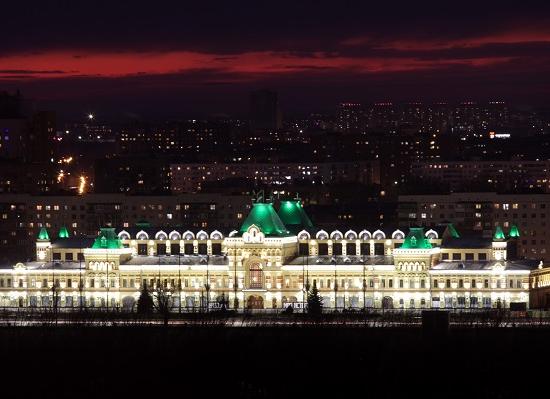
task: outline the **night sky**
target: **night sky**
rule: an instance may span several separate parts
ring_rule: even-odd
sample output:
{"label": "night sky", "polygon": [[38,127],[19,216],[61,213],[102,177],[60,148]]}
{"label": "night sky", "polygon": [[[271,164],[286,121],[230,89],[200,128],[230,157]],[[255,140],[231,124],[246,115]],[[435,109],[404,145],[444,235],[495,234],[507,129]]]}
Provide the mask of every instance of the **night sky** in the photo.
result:
{"label": "night sky", "polygon": [[339,101],[487,100],[503,99],[513,103],[545,105],[550,97],[550,5],[515,1],[513,6],[498,2],[408,2],[404,5],[391,1],[325,1],[261,2],[227,1],[217,3],[206,1],[180,2],[144,1],[19,1],[9,5],[2,4],[0,27],[0,89],[19,90],[45,107],[55,108],[62,114],[73,118],[91,111],[105,115],[174,116],[181,115],[246,114],[249,90],[269,88],[279,91],[283,110],[287,115],[315,111],[332,111]]}

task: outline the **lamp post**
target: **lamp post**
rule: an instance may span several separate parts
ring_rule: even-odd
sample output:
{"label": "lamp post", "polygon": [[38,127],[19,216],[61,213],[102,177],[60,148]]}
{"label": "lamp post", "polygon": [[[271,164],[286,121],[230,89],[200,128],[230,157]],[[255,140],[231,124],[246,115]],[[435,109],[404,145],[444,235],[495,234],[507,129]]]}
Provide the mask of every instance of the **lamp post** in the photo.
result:
{"label": "lamp post", "polygon": [[237,276],[237,256],[236,245],[236,241],[235,239],[234,254],[234,278],[233,282],[234,296],[234,307],[235,311],[238,310],[238,304],[237,291],[238,287]]}
{"label": "lamp post", "polygon": [[107,271],[106,278],[106,300],[107,312],[109,312],[109,290],[110,286],[109,273],[109,268],[108,253],[108,249],[106,249],[106,273]]}
{"label": "lamp post", "polygon": [[54,271],[53,252],[53,248],[50,244],[49,248],[50,250],[50,259],[52,271],[52,308],[54,315],[57,313],[57,305],[55,277]]}
{"label": "lamp post", "polygon": [[363,290],[363,307],[364,313],[366,310],[366,290],[367,286],[366,275],[366,267],[365,262],[366,264],[366,260],[363,256],[362,260],[363,266],[363,282],[362,286]]}
{"label": "lamp post", "polygon": [[[306,293],[309,293],[310,288],[308,268],[309,264],[308,266],[309,258],[309,253],[306,257],[306,278],[305,285]],[[305,309],[302,310],[305,312]]]}
{"label": "lamp post", "polygon": [[334,291],[334,308],[336,312],[337,310],[337,294],[338,290],[337,277],[337,273],[336,264],[337,262],[335,257],[333,256],[331,259],[331,263],[333,264],[334,268],[334,283],[333,287]]}
{"label": "lamp post", "polygon": [[182,289],[181,276],[181,248],[180,251],[178,253],[178,286],[179,304],[179,308],[178,310],[181,315],[181,307],[182,309],[181,302],[181,293]]}
{"label": "lamp post", "polygon": [[206,292],[206,310],[208,313],[209,309],[210,282],[209,275],[209,256],[207,253],[206,257],[203,257],[200,261],[204,263],[205,258],[206,260],[206,281],[204,285]]}
{"label": "lamp post", "polygon": [[79,304],[80,310],[82,313],[83,309],[83,291],[82,270],[82,259],[83,255],[82,248],[80,248],[80,252],[77,256],[79,257]]}

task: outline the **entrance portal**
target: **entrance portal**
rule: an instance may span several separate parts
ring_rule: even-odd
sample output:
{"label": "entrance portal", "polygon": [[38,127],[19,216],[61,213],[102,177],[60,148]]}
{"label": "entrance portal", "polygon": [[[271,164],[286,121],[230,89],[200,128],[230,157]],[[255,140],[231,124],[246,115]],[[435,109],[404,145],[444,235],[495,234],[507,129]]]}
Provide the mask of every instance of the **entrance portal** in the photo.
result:
{"label": "entrance portal", "polygon": [[264,307],[264,302],[263,297],[259,296],[255,296],[253,295],[248,298],[247,303],[247,308],[250,309],[263,309]]}

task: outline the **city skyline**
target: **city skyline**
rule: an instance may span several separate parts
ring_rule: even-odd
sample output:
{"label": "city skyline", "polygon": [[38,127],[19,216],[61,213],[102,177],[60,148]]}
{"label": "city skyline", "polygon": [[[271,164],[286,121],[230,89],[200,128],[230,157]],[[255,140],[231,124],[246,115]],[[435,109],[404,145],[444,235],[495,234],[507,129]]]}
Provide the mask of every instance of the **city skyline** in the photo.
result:
{"label": "city skyline", "polygon": [[[513,8],[491,2],[482,4],[464,3],[451,14],[441,6],[432,4],[395,6],[323,3],[280,4],[265,7],[255,4],[167,4],[153,8],[146,2],[108,4],[98,1],[80,12],[78,4],[59,2],[52,4],[9,5],[5,11],[10,16],[0,28],[0,33],[9,38],[0,45],[0,84],[11,92],[18,89],[44,107],[54,108],[64,115],[74,116],[94,111],[115,115],[159,116],[228,114],[247,115],[248,92],[266,87],[279,92],[284,113],[302,113],[331,110],[340,101],[371,102],[386,100],[411,101],[507,100],[519,104],[544,105],[550,91],[547,56],[550,40],[546,5]],[[24,21],[26,34],[13,34]]]}

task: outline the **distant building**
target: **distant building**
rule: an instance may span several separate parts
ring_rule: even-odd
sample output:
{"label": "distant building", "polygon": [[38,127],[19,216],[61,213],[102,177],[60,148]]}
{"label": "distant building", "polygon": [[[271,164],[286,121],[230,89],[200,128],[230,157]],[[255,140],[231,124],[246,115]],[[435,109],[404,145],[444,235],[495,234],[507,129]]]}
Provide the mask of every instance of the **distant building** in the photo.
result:
{"label": "distant building", "polygon": [[365,116],[362,105],[358,103],[343,102],[339,104],[337,112],[337,129],[342,132],[347,133],[357,133],[362,132],[365,128],[366,123]]}
{"label": "distant building", "polygon": [[282,128],[282,117],[277,93],[266,89],[252,92],[250,95],[250,123],[251,131],[274,131]]}
{"label": "distant building", "polygon": [[209,194],[177,195],[150,195],[96,194],[54,196],[56,195],[2,194],[0,198],[0,260],[17,258],[25,259],[32,254],[28,246],[28,237],[35,236],[42,227],[58,231],[64,225],[73,235],[95,234],[101,226],[112,226],[131,227],[141,222],[147,222],[153,225],[170,227],[187,226],[191,228],[206,229],[215,226],[226,229],[240,223],[249,210],[250,201],[248,196]]}
{"label": "distant building", "polygon": [[170,174],[169,161],[164,159],[148,157],[117,157],[96,160],[94,166],[94,192],[99,193],[147,194],[166,194],[170,193]]}
{"label": "distant building", "polygon": [[451,191],[465,191],[470,190],[472,184],[482,185],[500,191],[511,191],[518,190],[539,189],[545,192],[550,192],[550,161],[457,161],[453,162],[439,161],[420,162],[412,165],[412,175],[431,182],[446,184]]}
{"label": "distant building", "polygon": [[489,235],[496,227],[500,227],[506,232],[516,227],[520,235],[518,242],[518,256],[525,258],[537,258],[550,261],[550,235],[548,231],[547,221],[550,217],[550,194],[502,194],[482,192],[483,193],[470,192],[472,193],[454,193],[446,195],[407,195],[399,196],[398,213],[399,225],[403,227],[413,226],[434,227],[442,224],[451,223],[462,229],[473,230],[484,232]]}
{"label": "distant building", "polygon": [[228,179],[243,179],[249,181],[251,188],[256,183],[275,187],[305,181],[317,185],[340,183],[344,182],[362,184],[380,184],[380,173],[378,161],[359,161],[357,162],[291,163],[228,163],[216,164],[212,163],[196,164],[170,164],[171,187],[172,193],[199,192],[206,182],[218,182]]}

